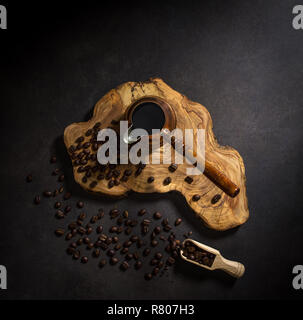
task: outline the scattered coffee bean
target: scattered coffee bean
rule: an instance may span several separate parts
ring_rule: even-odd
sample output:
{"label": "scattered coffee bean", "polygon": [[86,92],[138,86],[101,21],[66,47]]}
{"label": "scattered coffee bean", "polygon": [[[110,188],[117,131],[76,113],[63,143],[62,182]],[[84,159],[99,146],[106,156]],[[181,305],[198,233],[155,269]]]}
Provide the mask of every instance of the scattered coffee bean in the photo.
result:
{"label": "scattered coffee bean", "polygon": [[175,226],[177,226],[181,224],[182,223],[182,219],[181,218],[177,218],[175,222]]}
{"label": "scattered coffee bean", "polygon": [[170,266],[174,264],[175,263],[175,259],[173,257],[169,257],[166,262],[168,266],[169,265]]}
{"label": "scattered coffee bean", "polygon": [[62,185],[59,189],[59,193],[61,193],[65,190],[64,189]]}
{"label": "scattered coffee bean", "polygon": [[100,234],[100,232],[101,234],[103,230],[103,226],[99,225],[101,226],[99,226],[96,228],[96,232]]}
{"label": "scattered coffee bean", "polygon": [[126,271],[129,267],[129,265],[127,261],[125,261],[120,265],[122,266],[120,266],[123,271]]}
{"label": "scattered coffee bean", "polygon": [[72,209],[72,207],[70,206],[66,206],[64,209],[64,210],[65,213],[69,213]]}
{"label": "scattered coffee bean", "polygon": [[153,176],[150,176],[147,180],[148,183],[153,183],[155,179],[154,178]]}
{"label": "scattered coffee bean", "polygon": [[158,245],[158,241],[156,240],[152,240],[151,242],[151,246],[154,247],[156,247]]}
{"label": "scattered coffee bean", "polygon": [[162,214],[159,212],[155,212],[153,216],[155,220],[156,219],[161,219],[162,218]]}
{"label": "scattered coffee bean", "polygon": [[221,198],[221,195],[219,194],[217,194],[212,198],[211,203],[213,204],[217,203]]}
{"label": "scattered coffee bean", "polygon": [[33,179],[32,174],[28,174],[30,175],[27,175],[26,180],[26,182],[32,182]]}
{"label": "scattered coffee bean", "polygon": [[73,255],[73,259],[78,260],[80,257],[80,251],[78,250],[76,250]]}
{"label": "scattered coffee bean", "polygon": [[99,263],[99,267],[102,268],[106,265],[107,261],[104,259],[102,259]]}
{"label": "scattered coffee bean", "polygon": [[56,235],[59,236],[63,236],[65,232],[65,230],[63,229],[57,229],[55,232]]}
{"label": "scattered coffee bean", "polygon": [[170,184],[171,182],[171,178],[169,177],[165,178],[163,181],[163,185],[165,185],[165,186]]}
{"label": "scattered coffee bean", "polygon": [[52,196],[52,192],[50,191],[44,191],[43,194],[45,197],[51,197]]}
{"label": "scattered coffee bean", "polygon": [[80,209],[84,207],[84,203],[82,201],[78,201],[77,203],[77,207],[80,208]]}
{"label": "scattered coffee bean", "polygon": [[56,214],[56,218],[58,219],[62,219],[66,216],[64,214],[61,210],[57,210]]}
{"label": "scattered coffee bean", "polygon": [[199,201],[201,197],[199,196],[201,195],[195,194],[192,198],[192,199],[194,202]]}
{"label": "scattered coffee bean", "polygon": [[86,218],[86,214],[83,212],[84,213],[80,213],[80,216],[79,214],[78,219],[83,220]]}
{"label": "scattered coffee bean", "polygon": [[130,250],[126,247],[125,247],[121,250],[121,254],[125,254]]}
{"label": "scattered coffee bean", "polygon": [[40,196],[38,195],[37,194],[34,198],[34,203],[36,204],[40,204],[41,200]]}
{"label": "scattered coffee bean", "polygon": [[158,260],[161,260],[163,256],[162,253],[158,252],[155,254],[155,258]]}
{"label": "scattered coffee bean", "polygon": [[131,253],[127,253],[125,257],[126,260],[131,260],[133,258],[133,254]]}
{"label": "scattered coffee bean", "polygon": [[81,263],[86,264],[88,261],[88,257],[84,256],[81,258]]}
{"label": "scattered coffee bean", "polygon": [[148,256],[150,254],[151,250],[149,248],[145,248],[147,249],[144,249],[143,254],[144,256]]}
{"label": "scattered coffee bean", "polygon": [[61,202],[56,202],[54,206],[57,210],[58,209],[61,207]]}
{"label": "scattered coffee bean", "polygon": [[147,280],[151,280],[152,278],[152,274],[150,273],[146,273],[145,276],[146,281]]}
{"label": "scattered coffee bean", "polygon": [[119,260],[117,259],[119,258],[113,257],[110,259],[110,263],[113,265],[117,264]]}
{"label": "scattered coffee bean", "polygon": [[68,232],[65,238],[65,240],[69,241],[71,238],[72,240],[73,234],[69,232],[69,234]]}
{"label": "scattered coffee bean", "polygon": [[190,177],[188,176],[184,179],[186,183],[187,182],[189,184],[191,184],[193,182],[193,178]]}
{"label": "scattered coffee bean", "polygon": [[170,172],[175,172],[177,170],[178,166],[177,164],[171,164],[168,168]]}
{"label": "scattered coffee bean", "polygon": [[155,227],[153,231],[155,234],[159,234],[161,232],[161,228],[162,227],[159,226]]}
{"label": "scattered coffee bean", "polygon": [[138,213],[139,216],[141,216],[145,215],[147,211],[145,210],[147,209],[141,209]]}
{"label": "scattered coffee bean", "polygon": [[139,261],[136,261],[135,265],[135,269],[137,269],[137,270],[141,268],[142,266],[142,262],[138,260]]}
{"label": "scattered coffee bean", "polygon": [[58,179],[59,182],[63,182],[65,177],[64,174],[61,174]]}

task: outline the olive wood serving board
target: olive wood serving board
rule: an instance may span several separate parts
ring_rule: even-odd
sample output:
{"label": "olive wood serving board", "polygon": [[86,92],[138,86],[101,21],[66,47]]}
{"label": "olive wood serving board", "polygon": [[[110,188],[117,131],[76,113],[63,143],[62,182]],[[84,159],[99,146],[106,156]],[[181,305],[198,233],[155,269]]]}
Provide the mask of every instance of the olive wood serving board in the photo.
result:
{"label": "olive wood serving board", "polygon": [[[86,122],[73,123],[64,130],[64,141],[72,160],[75,181],[87,191],[111,196],[124,196],[130,191],[142,193],[165,193],[171,191],[178,191],[183,195],[189,205],[208,227],[217,230],[226,230],[242,224],[248,219],[249,213],[246,192],[246,185],[245,168],[242,158],[236,150],[228,146],[219,146],[212,130],[213,124],[210,115],[206,108],[200,104],[190,100],[170,87],[159,78],[154,78],[144,82],[127,82],[110,91],[96,103],[92,118]],[[170,172],[168,164],[147,164],[146,167],[138,170],[138,165],[118,165],[115,169],[116,178],[109,177],[114,170],[104,166],[100,166],[94,156],[90,158],[86,153],[83,157],[83,152],[97,153],[96,137],[98,130],[109,127],[115,129],[119,127],[118,121],[126,119],[131,107],[142,99],[154,99],[165,107],[169,106],[172,112],[170,117],[166,120],[168,127],[172,126],[184,130],[201,128],[205,129],[205,157],[207,162],[223,173],[240,188],[240,193],[233,198],[224,193],[221,189],[203,174],[191,176],[193,180],[190,184],[185,181],[187,168],[193,166],[185,162],[179,165],[176,171]],[[109,183],[112,179],[117,184],[109,189]],[[168,185],[163,182],[168,176],[172,179]],[[131,170],[131,175],[126,177],[125,170]],[[149,183],[148,178],[154,176],[154,181]],[[161,145],[160,150],[161,157],[163,148]],[[195,146],[198,153],[200,146]],[[78,162],[81,157],[82,163]]]}

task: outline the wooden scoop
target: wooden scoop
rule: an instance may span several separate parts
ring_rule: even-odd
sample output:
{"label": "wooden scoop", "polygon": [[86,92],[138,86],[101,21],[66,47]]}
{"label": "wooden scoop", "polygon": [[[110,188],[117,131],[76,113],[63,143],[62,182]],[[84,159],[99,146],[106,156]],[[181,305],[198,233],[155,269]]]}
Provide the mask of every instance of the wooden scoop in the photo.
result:
{"label": "wooden scoop", "polygon": [[238,278],[242,277],[245,271],[245,269],[244,265],[238,262],[229,260],[224,258],[220,253],[219,251],[196,241],[191,239],[186,239],[183,243],[185,246],[186,242],[191,242],[196,246],[207,252],[211,253],[211,254],[215,255],[213,262],[210,266],[197,262],[188,258],[184,255],[184,252],[181,248],[180,252],[180,256],[186,261],[207,269],[210,270],[220,269],[224,271],[232,276],[236,278]]}

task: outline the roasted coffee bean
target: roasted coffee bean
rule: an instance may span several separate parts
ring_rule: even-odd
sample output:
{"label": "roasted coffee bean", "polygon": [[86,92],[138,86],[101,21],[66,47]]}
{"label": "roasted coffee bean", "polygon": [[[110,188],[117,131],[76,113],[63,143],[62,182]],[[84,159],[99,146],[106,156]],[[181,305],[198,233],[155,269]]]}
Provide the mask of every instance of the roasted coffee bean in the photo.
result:
{"label": "roasted coffee bean", "polygon": [[93,252],[93,256],[97,258],[100,256],[100,249],[95,249]]}
{"label": "roasted coffee bean", "polygon": [[65,217],[63,212],[61,210],[57,210],[56,214],[56,218],[61,219],[63,219]]}
{"label": "roasted coffee bean", "polygon": [[100,174],[97,176],[97,180],[104,180],[105,177],[104,174]]}
{"label": "roasted coffee bean", "polygon": [[99,209],[99,211],[97,215],[98,219],[102,219],[104,217],[104,213],[103,209]]}
{"label": "roasted coffee bean", "polygon": [[89,237],[84,237],[83,240],[84,244],[89,244],[91,241]]}
{"label": "roasted coffee bean", "polygon": [[65,214],[66,213],[69,213],[71,210],[71,208],[68,204],[64,209]]}
{"label": "roasted coffee bean", "polygon": [[123,232],[123,227],[121,226],[119,226],[117,230],[118,235],[119,234]]}
{"label": "roasted coffee bean", "polygon": [[76,242],[78,246],[81,245],[82,245],[83,241],[82,237],[81,239],[80,237]]}
{"label": "roasted coffee bean", "polygon": [[107,261],[104,259],[102,259],[99,263],[99,267],[102,268],[106,265]]}
{"label": "roasted coffee bean", "polygon": [[59,189],[59,193],[61,193],[65,190],[64,189],[62,185]]}
{"label": "roasted coffee bean", "polygon": [[109,231],[109,232],[114,233],[116,233],[118,229],[116,226],[112,226]]}
{"label": "roasted coffee bean", "polygon": [[143,254],[144,256],[148,256],[150,254],[151,250],[149,248],[145,248],[147,249],[144,249]]}
{"label": "roasted coffee bean", "polygon": [[127,210],[124,210],[122,214],[122,215],[124,218],[128,218],[129,214]]}
{"label": "roasted coffee bean", "polygon": [[100,239],[98,240],[105,241],[106,241],[107,237],[108,239],[107,235],[103,234],[101,234],[98,238]]}
{"label": "roasted coffee bean", "polygon": [[78,250],[76,250],[73,255],[73,259],[78,260],[80,257],[80,251]]}
{"label": "roasted coffee bean", "polygon": [[146,281],[147,280],[151,280],[152,278],[152,274],[150,273],[146,273],[145,276]]}
{"label": "roasted coffee bean", "polygon": [[128,235],[130,235],[132,231],[132,228],[131,227],[127,227],[125,230],[125,234]]}
{"label": "roasted coffee bean", "polygon": [[72,242],[71,244],[70,242],[70,247],[75,248],[77,248],[77,243],[76,242]]}
{"label": "roasted coffee bean", "polygon": [[28,174],[30,175],[27,175],[26,180],[26,182],[32,182],[33,179],[32,174]]}
{"label": "roasted coffee bean", "polygon": [[99,226],[96,228],[96,232],[100,234],[100,232],[101,234],[103,230],[103,226],[99,225],[101,226]]}
{"label": "roasted coffee bean", "polygon": [[65,199],[63,200],[67,200],[71,198],[71,193],[70,192],[66,192],[63,198]]}
{"label": "roasted coffee bean", "polygon": [[84,183],[88,182],[87,181],[87,177],[85,176],[83,176],[82,181]]}
{"label": "roasted coffee bean", "polygon": [[191,184],[193,182],[193,178],[190,177],[188,176],[184,179],[186,183],[187,182],[189,184]]}
{"label": "roasted coffee bean", "polygon": [[121,254],[125,254],[130,250],[126,247],[125,247],[121,250]]}
{"label": "roasted coffee bean", "polygon": [[88,257],[84,256],[81,258],[81,263],[86,264],[88,261]]}
{"label": "roasted coffee bean", "polygon": [[162,225],[165,226],[169,224],[169,222],[167,218],[166,218],[162,220]]}
{"label": "roasted coffee bean", "polygon": [[137,269],[137,270],[141,268],[142,266],[142,262],[138,260],[139,261],[136,261],[135,265],[135,269]]}
{"label": "roasted coffee bean", "polygon": [[129,267],[129,265],[127,261],[125,261],[121,264],[120,268],[124,271],[126,271]]}
{"label": "roasted coffee bean", "polygon": [[89,136],[92,135],[93,131],[92,129],[88,129],[85,134],[85,136]]}
{"label": "roasted coffee bean", "polygon": [[163,256],[162,253],[158,252],[155,254],[155,258],[158,260],[161,260]]}
{"label": "roasted coffee bean", "polygon": [[158,241],[156,240],[152,240],[151,242],[151,246],[154,247],[156,247],[158,245]]}
{"label": "roasted coffee bean", "polygon": [[59,193],[58,189],[55,189],[53,193],[53,197],[59,196],[58,195]]}
{"label": "roasted coffee bean", "polygon": [[131,220],[130,225],[131,227],[135,227],[138,223],[138,221],[136,220]]}
{"label": "roasted coffee bean", "polygon": [[133,258],[136,260],[140,259],[139,258],[139,254],[140,253],[137,252],[133,253]]}
{"label": "roasted coffee bean", "polygon": [[61,171],[57,168],[53,170],[52,173],[53,176],[57,176],[60,172]]}
{"label": "roasted coffee bean", "polygon": [[118,209],[112,209],[112,211],[111,209],[109,213],[111,218],[112,219],[113,219],[119,216],[120,213]]}
{"label": "roasted coffee bean", "polygon": [[136,177],[140,175],[142,172],[142,168],[138,167],[140,168],[137,168],[136,172],[135,170],[135,175]]}
{"label": "roasted coffee bean", "polygon": [[138,239],[138,236],[134,235],[132,237],[131,235],[130,241],[134,242],[133,243],[138,241],[139,237]]}
{"label": "roasted coffee bean", "polygon": [[88,235],[92,233],[93,229],[92,227],[87,227],[86,230],[86,234]]}
{"label": "roasted coffee bean", "polygon": [[151,234],[151,238],[152,240],[155,239],[156,235],[157,234],[153,231]]}
{"label": "roasted coffee bean", "polygon": [[128,180],[128,177],[126,176],[122,176],[122,179],[121,177],[120,181],[125,182],[129,181]]}
{"label": "roasted coffee bean", "polygon": [[133,254],[131,253],[127,253],[125,257],[126,260],[131,260],[133,258]]}
{"label": "roasted coffee bean", "polygon": [[88,243],[86,248],[89,250],[90,250],[94,247],[94,243],[92,242],[90,242]]}
{"label": "roasted coffee bean", "polygon": [[112,242],[112,238],[111,237],[107,237],[105,241],[107,245],[110,245]]}
{"label": "roasted coffee bean", "polygon": [[94,188],[97,186],[97,181],[92,181],[89,186],[89,187],[93,189]]}
{"label": "roasted coffee bean", "polygon": [[122,247],[121,243],[117,243],[114,247],[115,250],[117,251],[121,249]]}
{"label": "roasted coffee bean", "polygon": [[77,228],[77,224],[74,222],[73,222],[69,224],[68,227],[70,230],[76,229]]}
{"label": "roasted coffee bean", "polygon": [[38,195],[37,194],[34,198],[34,203],[36,204],[40,204],[41,200],[40,196]]}
{"label": "roasted coffee bean", "polygon": [[190,236],[194,233],[191,231],[190,231],[188,232],[188,236]]}
{"label": "roasted coffee bean", "polygon": [[149,232],[149,230],[148,226],[143,226],[142,229],[142,234],[145,235]]}
{"label": "roasted coffee bean", "polygon": [[194,202],[199,201],[201,197],[199,196],[201,195],[195,194],[192,198],[192,199]]}
{"label": "roasted coffee bean", "polygon": [[77,230],[79,234],[83,235],[86,234],[86,229],[82,227],[79,227]]}
{"label": "roasted coffee bean", "polygon": [[129,247],[133,244],[132,243],[129,239],[127,242],[126,240],[123,244],[124,247]]}
{"label": "roasted coffee bean", "polygon": [[151,222],[152,221],[148,219],[144,219],[142,223],[141,224],[145,226],[149,226],[149,225]]}
{"label": "roasted coffee bean", "polygon": [[109,189],[112,188],[115,184],[113,180],[110,180],[108,183],[108,187]]}
{"label": "roasted coffee bean", "polygon": [[83,148],[86,149],[90,147],[91,143],[89,142],[87,142],[83,144]]}
{"label": "roasted coffee bean", "polygon": [[164,237],[166,236],[161,235],[160,237],[159,235],[159,239],[163,241],[164,241],[168,240]]}
{"label": "roasted coffee bean", "polygon": [[155,179],[154,178],[153,176],[150,176],[147,180],[148,183],[153,183]]}
{"label": "roasted coffee bean", "polygon": [[161,228],[162,227],[159,226],[155,227],[153,231],[155,234],[159,234],[161,232]]}
{"label": "roasted coffee bean", "polygon": [[94,126],[93,125],[93,129],[97,130],[98,129],[100,128],[101,124],[101,122],[96,122]]}
{"label": "roasted coffee bean", "polygon": [[131,176],[132,172],[132,170],[128,169],[124,171],[124,176],[129,177],[127,176]]}
{"label": "roasted coffee bean", "polygon": [[63,182],[65,177],[64,174],[61,174],[58,179],[59,182]]}
{"label": "roasted coffee bean", "polygon": [[57,159],[56,156],[52,156],[50,160],[51,163],[56,163]]}
{"label": "roasted coffee bean", "polygon": [[169,264],[170,266],[174,264],[175,263],[175,259],[173,257],[169,257],[166,262],[168,266]]}
{"label": "roasted coffee bean", "polygon": [[117,236],[115,236],[112,238],[113,242],[113,243],[117,243],[119,239]]}
{"label": "roasted coffee bean", "polygon": [[161,219],[162,218],[162,214],[159,212],[155,212],[153,216],[155,220],[156,219]]}
{"label": "roasted coffee bean", "polygon": [[43,194],[45,197],[51,197],[52,196],[52,192],[50,191],[44,191]]}
{"label": "roasted coffee bean", "polygon": [[82,136],[78,137],[75,141],[76,143],[80,143],[84,141],[84,137]]}
{"label": "roasted coffee bean", "polygon": [[117,259],[119,258],[114,257],[113,256],[110,260],[111,265],[113,265],[117,264],[119,260]]}
{"label": "roasted coffee bean", "polygon": [[98,218],[95,214],[93,217],[92,215],[92,218],[90,220],[91,223],[93,224],[97,222]]}
{"label": "roasted coffee bean", "polygon": [[153,272],[153,276],[154,274],[155,276],[159,273],[160,269],[157,267],[156,266],[153,270],[152,274]]}
{"label": "roasted coffee bean", "polygon": [[181,224],[182,220],[183,219],[180,218],[176,219],[175,224],[175,226],[177,226]]}
{"label": "roasted coffee bean", "polygon": [[171,247],[172,246],[168,245],[165,247],[165,251],[169,253],[171,252]]}
{"label": "roasted coffee bean", "polygon": [[221,198],[221,195],[219,194],[217,194],[212,198],[211,203],[213,204],[217,203]]}
{"label": "roasted coffee bean", "polygon": [[86,214],[84,213],[80,213],[80,216],[79,214],[78,219],[83,220],[86,218]]}
{"label": "roasted coffee bean", "polygon": [[143,242],[140,238],[137,242],[137,247],[140,248],[145,244]]}
{"label": "roasted coffee bean", "polygon": [[119,217],[117,220],[117,224],[120,225],[124,224],[123,223],[123,217]]}
{"label": "roasted coffee bean", "polygon": [[63,236],[65,232],[65,230],[63,229],[57,229],[55,232],[56,235],[59,236]]}
{"label": "roasted coffee bean", "polygon": [[72,240],[73,234],[69,232],[69,234],[68,232],[65,238],[68,242],[71,238]]}
{"label": "roasted coffee bean", "polygon": [[169,177],[165,178],[163,181],[163,185],[165,185],[165,186],[170,184],[171,182],[171,178]]}
{"label": "roasted coffee bean", "polygon": [[84,207],[84,203],[82,201],[78,201],[77,203],[77,207],[80,208],[80,209]]}
{"label": "roasted coffee bean", "polygon": [[58,209],[61,207],[61,202],[56,202],[54,206],[57,210]]}
{"label": "roasted coffee bean", "polygon": [[153,267],[154,266],[158,264],[158,260],[156,259],[152,259],[150,263]]}
{"label": "roasted coffee bean", "polygon": [[147,211],[145,210],[147,209],[141,209],[138,213],[139,216],[141,216],[145,215]]}
{"label": "roasted coffee bean", "polygon": [[168,168],[170,172],[175,172],[177,170],[178,166],[177,164],[171,164]]}
{"label": "roasted coffee bean", "polygon": [[162,268],[164,266],[164,262],[162,260],[158,262],[158,268]]}

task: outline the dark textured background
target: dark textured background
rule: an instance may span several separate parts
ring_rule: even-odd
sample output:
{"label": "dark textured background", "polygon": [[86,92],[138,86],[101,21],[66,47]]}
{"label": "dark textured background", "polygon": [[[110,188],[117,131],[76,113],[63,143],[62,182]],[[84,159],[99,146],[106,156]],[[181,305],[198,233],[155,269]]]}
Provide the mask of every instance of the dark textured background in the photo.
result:
{"label": "dark textured background", "polygon": [[[105,299],[164,299],[302,298],[303,293],[292,289],[292,269],[295,264],[303,264],[302,164],[303,66],[303,30],[295,31],[292,27],[292,8],[298,1],[186,1],[182,3],[133,2],[127,6],[116,3],[112,5],[90,4],[64,6],[56,1],[44,1],[34,5],[28,0],[24,5],[8,3],[8,31],[0,30],[0,49],[1,157],[0,262],[8,268],[8,290],[0,292],[0,299],[62,299],[66,298]],[[220,144],[234,146],[243,157],[246,168],[250,220],[238,229],[220,233],[206,229],[186,205],[182,197],[177,194],[139,196],[135,194],[126,199],[111,201],[88,195],[73,183],[70,165],[62,141],[63,130],[70,123],[88,119],[96,102],[111,89],[126,81],[144,81],[150,77],[160,77],[175,89],[207,107],[213,119],[214,131]],[[184,222],[178,234],[193,229],[194,238],[219,249],[226,257],[244,262],[246,269],[245,277],[237,281],[220,272],[205,272],[194,266],[180,262],[163,277],[147,283],[143,278],[143,273],[130,270],[125,274],[108,266],[101,272],[92,258],[86,266],[71,260],[65,253],[65,241],[52,235],[54,230],[60,224],[54,217],[53,201],[43,201],[39,207],[32,204],[33,196],[47,188],[56,188],[56,179],[51,176],[50,156],[54,151],[58,156],[60,165],[67,173],[66,187],[76,195],[70,203],[74,205],[77,199],[84,199],[87,213],[94,214],[98,207],[128,209],[134,214],[143,206],[150,211],[160,210],[172,220],[181,215]],[[25,176],[32,171],[35,180],[30,184],[25,184]],[[76,216],[78,210],[74,209],[69,218]]]}

